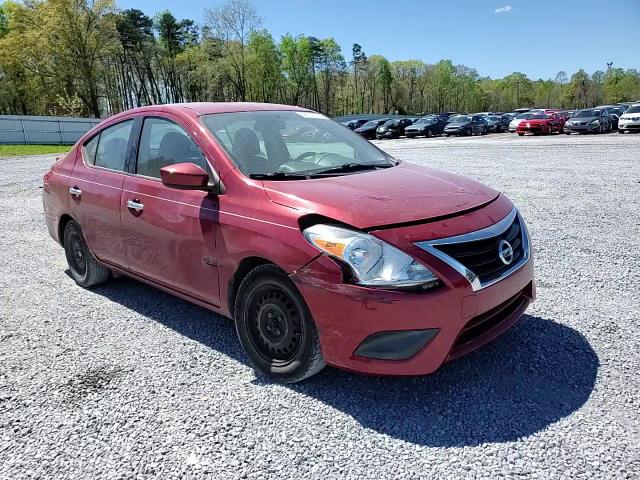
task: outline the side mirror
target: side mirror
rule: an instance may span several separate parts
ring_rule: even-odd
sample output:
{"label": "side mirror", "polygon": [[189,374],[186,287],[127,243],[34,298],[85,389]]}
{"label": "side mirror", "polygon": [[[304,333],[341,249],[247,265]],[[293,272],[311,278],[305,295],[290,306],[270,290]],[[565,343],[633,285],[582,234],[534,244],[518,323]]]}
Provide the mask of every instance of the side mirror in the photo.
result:
{"label": "side mirror", "polygon": [[162,183],[166,186],[172,188],[190,190],[210,190],[209,181],[209,175],[200,167],[193,163],[180,163],[163,167],[160,171]]}

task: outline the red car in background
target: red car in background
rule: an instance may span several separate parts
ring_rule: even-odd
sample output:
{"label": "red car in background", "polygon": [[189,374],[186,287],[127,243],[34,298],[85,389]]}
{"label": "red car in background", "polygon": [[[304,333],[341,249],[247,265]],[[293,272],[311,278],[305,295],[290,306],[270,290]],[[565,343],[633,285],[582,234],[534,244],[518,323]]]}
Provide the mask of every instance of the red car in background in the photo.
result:
{"label": "red car in background", "polygon": [[[94,287],[117,275],[126,275],[234,319],[241,345],[256,370],[283,382],[296,382],[319,372],[326,364],[369,374],[411,375],[432,373],[446,362],[482,346],[512,326],[535,297],[532,252],[523,217],[507,197],[472,180],[395,159],[346,128],[311,110],[283,105],[242,103],[191,103],[137,108],[111,117],[88,133],[44,175],[43,198],[46,224],[52,237],[64,247],[71,276],[81,287]],[[294,134],[310,129],[320,134],[306,138]]]}
{"label": "red car in background", "polygon": [[527,134],[537,135],[542,134],[546,134],[550,135],[554,133],[562,133],[567,118],[558,113],[552,112],[554,113],[542,113],[536,114],[530,118],[521,122],[516,129],[516,133],[520,136]]}

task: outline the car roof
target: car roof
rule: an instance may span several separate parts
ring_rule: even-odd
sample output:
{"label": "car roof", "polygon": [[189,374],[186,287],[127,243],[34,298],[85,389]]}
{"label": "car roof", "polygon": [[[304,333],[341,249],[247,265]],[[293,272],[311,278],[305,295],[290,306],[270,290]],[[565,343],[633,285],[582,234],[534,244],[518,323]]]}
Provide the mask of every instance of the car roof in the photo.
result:
{"label": "car roof", "polygon": [[223,113],[232,113],[239,112],[289,110],[298,111],[311,111],[305,108],[294,106],[277,104],[250,102],[187,102],[183,103],[176,103],[146,106],[129,110],[125,113],[134,113],[148,111],[165,111],[169,112],[177,110],[190,110],[200,115]]}

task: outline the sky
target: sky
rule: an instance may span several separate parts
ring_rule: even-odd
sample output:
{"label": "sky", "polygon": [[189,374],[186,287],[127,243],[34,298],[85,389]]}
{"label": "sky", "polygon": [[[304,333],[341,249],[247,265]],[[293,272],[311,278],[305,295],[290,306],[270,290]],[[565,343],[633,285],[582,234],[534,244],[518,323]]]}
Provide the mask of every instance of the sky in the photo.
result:
{"label": "sky", "polygon": [[[608,61],[616,67],[640,69],[640,0],[430,0],[255,0],[251,2],[263,20],[263,25],[277,40],[286,33],[311,35],[320,38],[333,37],[342,47],[345,58],[350,58],[352,43],[360,43],[367,55],[380,54],[391,60],[418,59],[430,64],[445,59],[474,68],[483,76],[498,78],[518,70],[533,79],[554,77],[562,69],[570,75],[582,67],[589,73],[606,69]],[[190,18],[201,24],[205,20],[204,10],[224,4],[224,0],[116,0],[119,8],[137,8],[151,15],[168,8],[177,18]]]}

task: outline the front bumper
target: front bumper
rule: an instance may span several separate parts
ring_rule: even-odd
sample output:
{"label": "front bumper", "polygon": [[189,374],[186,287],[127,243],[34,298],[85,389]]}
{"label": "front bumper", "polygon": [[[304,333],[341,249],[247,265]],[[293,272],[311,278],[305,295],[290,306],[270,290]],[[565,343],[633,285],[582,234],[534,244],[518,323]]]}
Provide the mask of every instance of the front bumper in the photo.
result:
{"label": "front bumper", "polygon": [[517,128],[516,132],[520,134],[520,133],[525,134],[529,133],[530,134],[543,134],[548,133],[548,126],[541,125],[537,125],[525,126],[521,125]]}
{"label": "front bumper", "polygon": [[584,133],[595,132],[599,131],[600,127],[599,125],[569,125],[565,124],[564,129],[565,133]]}
{"label": "front bumper", "polygon": [[623,130],[629,130],[640,131],[640,121],[626,120],[620,120],[618,125],[618,129]]}
{"label": "front bumper", "polygon": [[400,136],[398,131],[385,131],[383,132],[376,132],[376,138],[380,140],[381,139],[386,139],[397,138]]}
{"label": "front bumper", "polygon": [[[442,286],[423,292],[409,292],[373,289],[344,283],[340,267],[328,257],[321,256],[291,276],[307,303],[318,329],[324,358],[330,364],[340,368],[364,373],[387,375],[419,375],[432,373],[445,362],[475,350],[507,330],[522,314],[535,296],[535,289],[532,258],[511,275],[488,287],[475,291],[462,275],[426,251],[417,248],[410,253],[430,267],[442,279]],[[425,342],[409,357],[402,360],[375,358],[359,355],[363,345],[381,333],[407,331],[409,339],[405,345],[409,352],[419,341]],[[432,336],[424,332],[437,331]]]}

